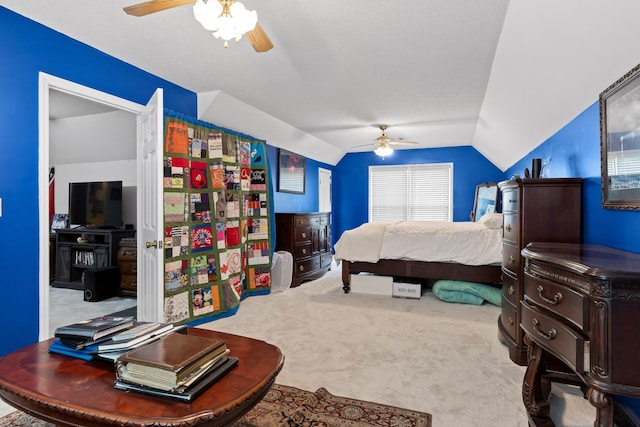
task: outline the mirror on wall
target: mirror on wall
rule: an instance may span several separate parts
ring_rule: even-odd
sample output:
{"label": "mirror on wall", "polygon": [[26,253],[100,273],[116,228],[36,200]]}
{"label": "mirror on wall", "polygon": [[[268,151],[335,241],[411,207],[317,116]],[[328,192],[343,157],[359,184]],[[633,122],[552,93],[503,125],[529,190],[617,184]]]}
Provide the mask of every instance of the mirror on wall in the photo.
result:
{"label": "mirror on wall", "polygon": [[602,175],[602,204],[603,208],[622,209],[640,209],[640,65],[638,65],[600,94],[599,100],[600,110],[601,167]]}
{"label": "mirror on wall", "polygon": [[498,203],[498,187],[496,183],[490,182],[486,182],[476,186],[476,189],[473,210],[470,215],[470,220],[473,222],[478,222],[483,215],[488,213],[499,212],[497,205]]}

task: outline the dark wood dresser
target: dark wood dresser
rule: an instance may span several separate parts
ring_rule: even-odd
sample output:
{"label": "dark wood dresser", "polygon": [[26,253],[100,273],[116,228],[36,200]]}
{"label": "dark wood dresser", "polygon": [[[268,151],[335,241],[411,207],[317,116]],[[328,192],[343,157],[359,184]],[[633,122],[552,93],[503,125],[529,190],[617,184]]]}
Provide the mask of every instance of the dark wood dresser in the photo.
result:
{"label": "dark wood dresser", "polygon": [[601,246],[534,242],[521,251],[525,261],[524,292],[521,326],[525,332],[528,349],[528,364],[523,384],[523,399],[528,412],[530,425],[554,425],[549,418],[549,394],[551,381],[572,383],[582,386],[590,402],[596,409],[597,417],[594,426],[613,426],[613,395],[640,396],[640,340],[637,330],[640,323],[640,255]]}
{"label": "dark wood dresser", "polygon": [[520,365],[526,365],[527,358],[523,332],[520,327],[520,304],[523,298],[523,270],[524,264],[520,252],[530,242],[535,241],[581,243],[582,217],[582,179],[577,178],[521,179],[502,181],[498,185],[502,193],[502,205],[504,222],[503,235],[502,288],[502,308],[498,323],[499,339],[508,346],[510,359]]}
{"label": "dark wood dresser", "polygon": [[322,276],[330,269],[332,260],[331,219],[331,213],[325,212],[321,213],[276,213],[276,250],[290,252],[293,256],[294,265],[293,270],[292,287],[298,286],[304,281],[316,279]]}
{"label": "dark wood dresser", "polygon": [[117,256],[117,261],[120,272],[121,279],[119,289],[119,295],[124,296],[137,296],[137,240],[134,236],[133,238],[125,238],[120,240],[120,245]]}

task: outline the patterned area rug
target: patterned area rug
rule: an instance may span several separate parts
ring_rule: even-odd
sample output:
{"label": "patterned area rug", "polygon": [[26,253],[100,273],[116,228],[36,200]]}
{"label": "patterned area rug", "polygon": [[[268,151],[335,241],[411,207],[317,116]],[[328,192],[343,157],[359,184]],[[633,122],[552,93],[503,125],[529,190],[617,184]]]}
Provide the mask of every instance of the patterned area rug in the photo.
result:
{"label": "patterned area rug", "polygon": [[[233,426],[236,427],[277,427],[281,426],[294,427],[357,427],[374,426],[397,427],[431,427],[431,414],[413,411],[405,409],[331,395],[325,388],[318,389],[315,393],[291,387],[275,384],[262,401]],[[0,427],[53,427],[54,425],[34,418],[24,413],[17,411],[0,419]]]}

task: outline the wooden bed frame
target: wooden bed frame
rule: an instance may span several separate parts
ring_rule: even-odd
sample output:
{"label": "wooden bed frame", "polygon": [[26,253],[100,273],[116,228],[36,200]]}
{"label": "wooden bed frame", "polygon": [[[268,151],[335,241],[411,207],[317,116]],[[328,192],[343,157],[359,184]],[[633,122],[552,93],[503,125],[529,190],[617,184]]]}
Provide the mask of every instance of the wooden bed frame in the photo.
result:
{"label": "wooden bed frame", "polygon": [[392,276],[406,278],[429,279],[435,280],[439,279],[469,281],[500,285],[502,281],[501,264],[473,266],[455,263],[429,262],[382,259],[375,263],[342,261],[342,273],[343,289],[345,293],[350,293],[350,275],[365,272],[383,276]]}
{"label": "wooden bed frame", "polygon": [[[353,262],[342,259],[342,273],[343,289],[345,293],[350,293],[350,275],[365,272],[383,276],[391,276],[407,278],[438,280],[456,280],[478,282],[500,286],[502,281],[502,273],[500,264],[474,266],[455,263],[380,259],[377,263],[361,262]],[[496,211],[501,211],[499,207],[498,186],[493,182],[487,182],[477,185],[476,190],[473,210],[470,215],[470,220],[475,221],[478,208],[487,200],[492,202]]]}

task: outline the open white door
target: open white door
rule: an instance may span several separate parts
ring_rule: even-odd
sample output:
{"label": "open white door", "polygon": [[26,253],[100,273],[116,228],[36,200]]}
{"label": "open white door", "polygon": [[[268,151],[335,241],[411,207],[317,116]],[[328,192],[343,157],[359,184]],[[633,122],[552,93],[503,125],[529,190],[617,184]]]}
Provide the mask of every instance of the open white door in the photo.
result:
{"label": "open white door", "polygon": [[138,301],[137,310],[137,321],[164,321],[163,301],[164,297],[163,264],[162,248],[163,244],[163,180],[162,171],[164,122],[163,121],[163,90],[158,88],[138,118],[138,183],[137,222],[138,226],[137,237],[138,268],[137,273],[137,297]]}
{"label": "open white door", "polygon": [[318,171],[318,177],[319,187],[318,191],[319,197],[319,212],[331,212],[332,210],[331,202],[332,174],[330,170],[319,168]]}

